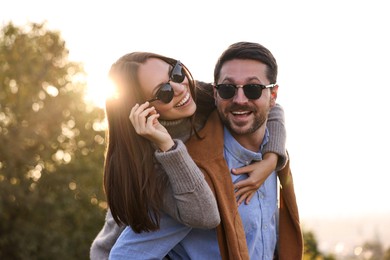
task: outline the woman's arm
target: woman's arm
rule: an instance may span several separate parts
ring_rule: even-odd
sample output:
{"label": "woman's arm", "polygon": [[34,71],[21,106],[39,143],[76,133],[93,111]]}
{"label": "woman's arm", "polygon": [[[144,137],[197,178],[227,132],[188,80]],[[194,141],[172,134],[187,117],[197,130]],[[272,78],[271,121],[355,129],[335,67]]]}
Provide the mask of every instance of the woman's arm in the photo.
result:
{"label": "woman's arm", "polygon": [[[162,210],[179,222],[187,226],[207,229],[216,227],[220,222],[220,218],[215,198],[203,175],[189,155],[185,146],[181,140],[175,140],[177,147],[170,152],[160,152],[156,151],[155,155],[160,165],[158,174],[167,174],[171,185],[166,188],[163,201]],[[90,250],[90,260],[107,259],[113,246],[126,226],[119,226],[114,220],[109,210],[108,210],[103,228],[94,240]],[[159,234],[163,235],[165,233],[157,231],[139,234],[133,234],[133,236],[143,236],[146,241],[148,234],[156,241],[159,239]],[[162,172],[165,168],[167,172]]]}
{"label": "woman's arm", "polygon": [[219,212],[215,198],[202,173],[197,166],[188,153],[184,143],[180,140],[176,139],[176,148],[167,152],[163,152],[155,151],[155,157],[165,171],[168,176],[170,183],[165,193],[164,200],[163,210],[175,219],[187,226],[198,228],[207,228],[205,229],[215,228],[220,222]]}
{"label": "woman's arm", "polygon": [[[166,188],[163,201],[162,210],[179,222],[189,227],[201,228],[208,229],[216,227],[220,222],[220,218],[216,201],[212,192],[199,169],[189,155],[183,142],[179,140],[175,140],[176,144],[176,148],[167,152],[160,152],[156,151],[155,156],[157,160],[161,165],[157,174],[167,174],[171,185]],[[90,251],[90,256],[91,260],[100,259],[107,259],[112,248],[125,227],[119,226],[114,220],[108,209],[104,226],[93,242]],[[164,235],[164,232],[150,232],[139,234],[134,233],[133,236],[143,236],[146,241],[149,234],[155,241],[159,239],[159,234]]]}
{"label": "woman's arm", "polygon": [[[205,228],[214,228],[219,224],[220,218],[216,201],[212,192],[204,178],[202,173],[191,158],[185,146],[181,140],[177,139],[175,142],[166,128],[158,121],[159,115],[154,107],[149,107],[149,101],[143,104],[134,106],[131,110],[129,118],[138,134],[143,137],[149,140],[156,149],[154,154],[156,159],[162,166],[169,179],[169,184],[165,188],[164,201],[162,208],[175,219],[184,224],[192,227]],[[183,125],[175,125],[175,127],[190,131],[185,124],[186,120],[182,120]],[[160,171],[155,174],[161,174]],[[207,216],[204,215],[207,211]]]}
{"label": "woman's arm", "polygon": [[264,155],[268,153],[274,153],[278,156],[278,160],[276,168],[276,171],[283,169],[287,162],[288,158],[286,151],[286,133],[285,122],[284,111],[281,105],[276,104],[271,110],[268,116],[267,127],[269,131],[269,139],[268,143],[264,147],[262,153]]}

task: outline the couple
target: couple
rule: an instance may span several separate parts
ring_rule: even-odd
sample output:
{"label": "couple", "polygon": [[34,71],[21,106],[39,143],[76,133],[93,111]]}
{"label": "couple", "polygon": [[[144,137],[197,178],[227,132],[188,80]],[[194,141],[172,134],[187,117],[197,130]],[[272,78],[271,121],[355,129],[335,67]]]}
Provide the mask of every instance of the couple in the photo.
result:
{"label": "couple", "polygon": [[[303,244],[291,173],[284,148],[285,130],[283,124],[283,110],[276,104],[277,90],[277,64],[270,51],[258,43],[240,42],[232,45],[220,56],[214,71],[214,85],[194,81],[188,69],[178,61],[153,53],[132,53],[124,56],[114,63],[110,71],[110,76],[118,88],[118,96],[106,103],[108,126],[108,143],[104,173],[104,186],[110,210],[107,214],[106,223],[92,245],[91,259],[104,259],[110,254],[110,259],[161,259],[166,256],[172,259],[271,259],[302,259]],[[281,186],[279,195],[277,177]]]}

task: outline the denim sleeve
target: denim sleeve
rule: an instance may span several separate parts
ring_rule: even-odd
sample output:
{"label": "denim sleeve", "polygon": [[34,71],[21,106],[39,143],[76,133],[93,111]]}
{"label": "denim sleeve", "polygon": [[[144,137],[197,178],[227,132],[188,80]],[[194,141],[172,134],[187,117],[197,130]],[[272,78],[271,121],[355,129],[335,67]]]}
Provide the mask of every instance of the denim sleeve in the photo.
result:
{"label": "denim sleeve", "polygon": [[108,259],[109,252],[117,239],[125,228],[124,226],[119,226],[114,220],[111,214],[110,210],[108,210],[106,216],[104,225],[102,229],[94,240],[91,246],[90,251],[90,260],[101,260]]}
{"label": "denim sleeve", "polygon": [[169,252],[173,248],[191,231],[191,228],[184,225],[178,222],[169,216],[165,214],[160,219],[160,229],[156,231],[150,232],[135,233],[130,227],[126,227],[117,240],[109,255],[109,259],[116,260],[135,259],[142,260],[163,259]]}

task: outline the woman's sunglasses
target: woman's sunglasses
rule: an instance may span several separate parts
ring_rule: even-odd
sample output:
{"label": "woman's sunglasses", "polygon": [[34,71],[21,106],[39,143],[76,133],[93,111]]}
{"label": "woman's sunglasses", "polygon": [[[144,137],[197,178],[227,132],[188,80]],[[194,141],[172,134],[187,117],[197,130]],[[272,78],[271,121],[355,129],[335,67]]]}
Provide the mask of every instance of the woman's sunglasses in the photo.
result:
{"label": "woman's sunglasses", "polygon": [[169,75],[169,81],[161,86],[158,90],[154,98],[149,100],[148,101],[148,102],[152,102],[158,100],[162,101],[162,102],[167,104],[171,102],[173,98],[174,95],[174,91],[170,83],[171,81],[177,83],[181,83],[184,81],[185,75],[183,68],[183,67],[180,61],[177,61],[175,65]]}
{"label": "woman's sunglasses", "polygon": [[247,84],[243,85],[227,84],[219,84],[215,86],[220,97],[224,99],[229,99],[233,98],[236,94],[238,88],[243,88],[244,93],[247,98],[250,99],[254,100],[260,98],[262,94],[262,90],[267,88],[271,88],[275,86],[276,84],[263,85],[259,84]]}

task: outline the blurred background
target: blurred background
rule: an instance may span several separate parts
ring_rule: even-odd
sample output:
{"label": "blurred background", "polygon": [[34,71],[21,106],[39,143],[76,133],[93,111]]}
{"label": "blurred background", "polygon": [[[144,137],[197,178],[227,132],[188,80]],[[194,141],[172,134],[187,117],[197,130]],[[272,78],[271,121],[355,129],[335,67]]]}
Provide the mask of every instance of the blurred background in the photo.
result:
{"label": "blurred background", "polygon": [[305,232],[306,259],[390,259],[390,206],[389,171],[387,166],[390,128],[388,120],[390,80],[388,76],[390,55],[388,31],[390,22],[389,9],[386,0],[274,1],[253,0],[235,1],[160,1],[156,0],[136,1],[83,1],[15,0],[2,4],[0,11],[1,24],[0,37],[0,259],[88,259],[91,242],[102,226],[107,205],[102,188],[105,128],[103,103],[112,90],[107,79],[107,72],[112,63],[125,53],[136,51],[150,51],[179,59],[189,68],[196,79],[212,82],[213,69],[218,56],[231,44],[238,41],[256,41],[271,49],[279,64],[279,90],[278,101],[285,109],[289,151],[302,224]]}

